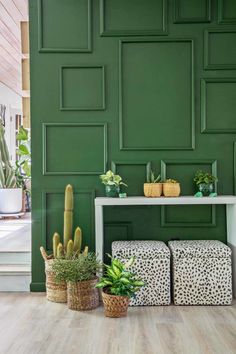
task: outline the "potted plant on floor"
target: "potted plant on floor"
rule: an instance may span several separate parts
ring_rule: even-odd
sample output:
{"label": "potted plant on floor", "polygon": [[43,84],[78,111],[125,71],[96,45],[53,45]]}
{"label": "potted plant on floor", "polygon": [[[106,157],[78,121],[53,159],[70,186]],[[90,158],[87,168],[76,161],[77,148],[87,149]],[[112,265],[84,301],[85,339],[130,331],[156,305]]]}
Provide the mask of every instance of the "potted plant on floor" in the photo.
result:
{"label": "potted plant on floor", "polygon": [[144,193],[145,197],[160,197],[162,194],[162,188],[161,177],[159,174],[156,178],[153,172],[152,170],[146,184],[145,182],[144,184]]}
{"label": "potted plant on floor", "polygon": [[100,178],[102,182],[105,186],[105,193],[107,197],[118,197],[119,193],[120,193],[120,186],[122,186],[122,185],[127,187],[127,184],[124,183],[119,175],[116,175],[110,170],[104,174],[100,175]]}
{"label": "potted plant on floor", "polygon": [[111,265],[105,265],[105,273],[96,286],[98,288],[103,288],[102,296],[105,312],[105,316],[110,317],[123,317],[127,315],[127,311],[130,299],[145,284],[141,279],[137,278],[136,274],[130,271],[129,269],[136,259],[133,257],[126,263],[124,264],[120,261],[108,255],[111,259]]}
{"label": "potted plant on floor", "polygon": [[204,172],[201,170],[200,170],[196,172],[194,179],[194,181],[198,191],[204,196],[208,196],[212,193],[214,192],[215,183],[218,181],[217,177],[214,176],[210,173]]}
{"label": "potted plant on floor", "polygon": [[163,193],[165,197],[178,197],[180,194],[181,189],[180,188],[180,183],[177,181],[173,179],[166,179],[164,183],[163,184]]}
{"label": "potted plant on floor", "polygon": [[7,214],[14,214],[18,213],[22,211],[22,188],[18,188],[16,179],[15,170],[11,164],[10,161],[9,153],[5,139],[5,129],[1,117],[0,118],[0,213]]}
{"label": "potted plant on floor", "polygon": [[55,274],[55,280],[59,282],[67,281],[67,300],[69,309],[82,311],[86,310],[90,310],[94,309],[99,306],[99,290],[95,287],[98,281],[97,275],[101,269],[101,263],[97,259],[95,253],[89,253],[85,252],[79,255],[68,260],[58,259],[55,260],[52,266],[52,269]]}

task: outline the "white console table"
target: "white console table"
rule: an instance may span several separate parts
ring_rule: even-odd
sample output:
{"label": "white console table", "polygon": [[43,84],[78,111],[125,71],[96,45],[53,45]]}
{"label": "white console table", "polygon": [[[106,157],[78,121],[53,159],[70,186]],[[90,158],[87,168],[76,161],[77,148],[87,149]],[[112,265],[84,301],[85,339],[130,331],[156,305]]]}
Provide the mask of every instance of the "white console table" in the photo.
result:
{"label": "white console table", "polygon": [[157,205],[226,205],[227,227],[227,244],[232,248],[233,271],[233,288],[235,298],[236,296],[236,196],[226,195],[225,196],[209,197],[202,197],[184,196],[172,198],[158,197],[160,198],[148,198],[140,196],[136,197],[119,198],[95,197],[95,229],[96,251],[102,261],[103,259],[104,231],[103,208],[105,206],[133,206],[140,205],[144,206]]}

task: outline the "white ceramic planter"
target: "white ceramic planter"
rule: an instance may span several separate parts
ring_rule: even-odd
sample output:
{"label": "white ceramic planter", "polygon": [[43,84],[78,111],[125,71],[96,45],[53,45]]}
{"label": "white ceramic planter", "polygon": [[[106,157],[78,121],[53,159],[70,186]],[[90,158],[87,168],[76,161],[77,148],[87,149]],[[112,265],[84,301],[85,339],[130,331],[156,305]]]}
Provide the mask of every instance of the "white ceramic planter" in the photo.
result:
{"label": "white ceramic planter", "polygon": [[13,213],[17,213],[22,211],[22,189],[20,188],[13,188],[15,189],[7,188],[3,188],[5,189],[0,189],[0,213],[10,214]]}

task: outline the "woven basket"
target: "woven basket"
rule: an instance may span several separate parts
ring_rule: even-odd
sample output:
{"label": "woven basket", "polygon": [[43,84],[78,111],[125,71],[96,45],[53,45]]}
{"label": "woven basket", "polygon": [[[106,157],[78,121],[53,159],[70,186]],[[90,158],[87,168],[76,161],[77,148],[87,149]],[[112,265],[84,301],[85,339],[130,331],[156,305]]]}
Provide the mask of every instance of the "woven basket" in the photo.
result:
{"label": "woven basket", "polygon": [[70,309],[79,311],[90,310],[97,308],[99,305],[99,292],[97,288],[95,288],[95,286],[98,280],[97,278],[94,279],[86,281],[81,281],[76,283],[72,282],[68,282],[67,286],[68,300],[68,308]]}
{"label": "woven basket", "polygon": [[160,197],[162,194],[162,183],[144,183],[144,193],[145,197]]}
{"label": "woven basket", "polygon": [[43,247],[41,247],[40,250],[45,262],[46,285],[46,294],[47,300],[54,302],[61,303],[66,303],[67,301],[67,286],[66,282],[63,282],[59,283],[55,281],[55,275],[53,271],[52,270],[52,265],[54,261],[54,260],[51,256],[47,256],[47,255]]}
{"label": "woven basket", "polygon": [[127,311],[129,304],[130,300],[129,297],[125,296],[121,296],[111,295],[104,292],[102,292],[102,297],[104,306],[105,314],[106,317],[110,317],[114,318],[125,317],[127,316]]}
{"label": "woven basket", "polygon": [[180,194],[180,184],[178,183],[163,183],[163,193],[165,197],[178,197]]}

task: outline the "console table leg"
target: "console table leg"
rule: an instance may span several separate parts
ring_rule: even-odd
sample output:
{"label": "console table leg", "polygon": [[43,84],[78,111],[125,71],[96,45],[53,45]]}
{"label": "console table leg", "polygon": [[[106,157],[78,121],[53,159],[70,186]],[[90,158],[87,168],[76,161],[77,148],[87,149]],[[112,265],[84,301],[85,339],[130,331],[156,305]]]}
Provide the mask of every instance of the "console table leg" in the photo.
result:
{"label": "console table leg", "polygon": [[104,230],[103,211],[103,207],[99,205],[95,207],[95,233],[96,251],[97,255],[98,253],[98,257],[102,262],[103,260],[103,253],[104,235]]}
{"label": "console table leg", "polygon": [[232,251],[232,272],[233,288],[233,292],[235,299],[236,297],[236,205],[234,204],[230,204],[226,206],[227,220],[227,242],[230,247]]}

